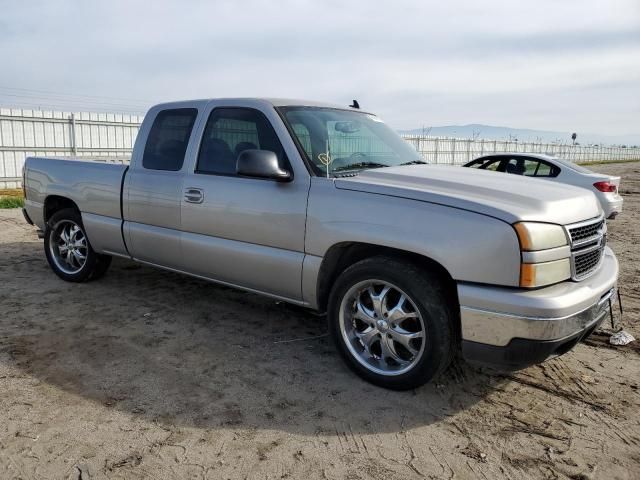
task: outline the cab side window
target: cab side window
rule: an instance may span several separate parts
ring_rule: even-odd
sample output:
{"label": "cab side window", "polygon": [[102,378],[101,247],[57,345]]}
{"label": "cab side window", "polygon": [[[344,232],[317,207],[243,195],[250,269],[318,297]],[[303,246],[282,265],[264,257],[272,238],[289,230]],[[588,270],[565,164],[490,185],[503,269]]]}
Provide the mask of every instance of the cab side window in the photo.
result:
{"label": "cab side window", "polygon": [[244,150],[251,149],[269,150],[276,154],[282,167],[287,163],[284,150],[273,128],[265,116],[257,110],[246,108],[217,108],[212,111],[205,128],[197,162],[196,173],[201,173],[225,175],[236,175],[236,162],[238,157]]}
{"label": "cab side window", "polygon": [[172,171],[179,171],[182,167],[191,132],[197,116],[197,109],[190,108],[164,110],[158,113],[151,128],[144,150],[142,164],[145,169]]}

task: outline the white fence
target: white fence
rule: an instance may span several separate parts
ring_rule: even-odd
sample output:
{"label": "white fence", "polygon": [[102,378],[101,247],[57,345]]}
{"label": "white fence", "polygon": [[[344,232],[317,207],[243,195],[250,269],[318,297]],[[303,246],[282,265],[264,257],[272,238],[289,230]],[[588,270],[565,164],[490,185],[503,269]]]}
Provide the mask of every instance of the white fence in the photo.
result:
{"label": "white fence", "polygon": [[21,187],[21,174],[26,156],[76,156],[86,158],[111,158],[126,157],[130,155],[142,117],[133,115],[110,113],[68,112],[13,109],[0,109],[0,189]]}
{"label": "white fence", "polygon": [[611,161],[640,160],[640,148],[589,146],[562,144],[554,144],[477,139],[476,140],[417,136],[403,136],[426,160],[432,163],[458,165],[463,164],[473,159],[487,154],[503,152],[515,152],[544,153],[563,158],[575,162]]}
{"label": "white fence", "polygon": [[[112,113],[79,113],[15,109],[0,109],[0,189],[21,187],[21,173],[25,157],[30,156],[70,156],[119,161],[130,156],[141,121],[141,116]],[[403,136],[430,163],[459,165],[483,155],[498,152],[528,152],[547,153],[578,162],[602,161],[640,160],[640,148],[575,146],[563,144],[551,144],[477,139],[477,140],[420,136]]]}

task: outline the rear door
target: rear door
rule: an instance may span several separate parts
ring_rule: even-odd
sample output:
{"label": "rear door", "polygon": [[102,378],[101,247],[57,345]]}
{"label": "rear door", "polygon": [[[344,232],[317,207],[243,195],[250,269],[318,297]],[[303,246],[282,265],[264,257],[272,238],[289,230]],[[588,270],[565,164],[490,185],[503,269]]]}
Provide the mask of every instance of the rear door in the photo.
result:
{"label": "rear door", "polygon": [[[307,199],[311,177],[300,161],[293,164],[289,160],[297,151],[282,122],[272,106],[259,108],[228,106],[212,103],[207,111],[197,135],[202,140],[194,152],[192,164],[186,174],[181,203],[182,227],[182,243],[186,268],[193,273],[219,281],[294,300],[302,300],[301,283]],[[236,176],[236,159],[244,149],[261,149],[275,152],[282,167],[293,173],[293,179],[289,182]]]}
{"label": "rear door", "polygon": [[[175,269],[184,269],[181,247],[181,207],[182,189],[185,172],[185,159],[188,149],[192,147],[191,134],[196,123],[198,109],[190,106],[171,108],[158,108],[149,112],[148,117],[140,132],[134,151],[131,166],[126,176],[123,192],[124,216],[124,231],[129,254],[137,260]],[[145,138],[147,143],[140,144]]]}

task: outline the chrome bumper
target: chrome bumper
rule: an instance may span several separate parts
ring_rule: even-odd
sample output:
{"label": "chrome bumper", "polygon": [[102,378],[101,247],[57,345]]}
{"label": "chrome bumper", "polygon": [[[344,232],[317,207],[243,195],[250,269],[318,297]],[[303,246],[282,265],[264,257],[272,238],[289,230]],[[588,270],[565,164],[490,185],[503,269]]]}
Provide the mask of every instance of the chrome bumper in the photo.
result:
{"label": "chrome bumper", "polygon": [[[468,340],[484,343],[497,346],[506,346],[515,338],[540,341],[559,340],[590,329],[601,321],[609,312],[609,300],[615,301],[615,288],[612,288],[602,296],[598,302],[585,310],[570,316],[558,318],[520,317],[502,313],[482,311],[464,308],[463,339]],[[477,334],[490,322],[493,328],[501,333],[497,335]]]}
{"label": "chrome bumper", "polygon": [[506,347],[515,339],[538,341],[557,341],[580,334],[595,327],[609,313],[609,300],[615,300],[615,288],[618,275],[618,262],[612,251],[606,246],[602,263],[596,274],[580,282],[567,282],[536,290],[527,290],[465,284],[458,284],[458,292],[460,303],[462,342],[472,342],[497,347]]}

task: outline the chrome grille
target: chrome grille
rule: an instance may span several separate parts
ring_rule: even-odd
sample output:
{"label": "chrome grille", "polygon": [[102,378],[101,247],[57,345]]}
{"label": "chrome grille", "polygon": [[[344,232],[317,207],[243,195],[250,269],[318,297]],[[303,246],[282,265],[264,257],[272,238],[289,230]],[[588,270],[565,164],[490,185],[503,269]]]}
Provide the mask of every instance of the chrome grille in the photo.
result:
{"label": "chrome grille", "polygon": [[598,218],[572,225],[566,226],[571,240],[571,261],[572,279],[578,281],[587,278],[596,271],[599,266],[603,256],[604,248],[606,244],[606,224],[604,218]]}
{"label": "chrome grille", "polygon": [[572,227],[569,228],[570,237],[573,244],[578,243],[582,243],[588,241],[589,239],[599,237],[601,234],[598,232],[601,230],[605,220],[599,220],[594,223],[588,224],[582,224],[578,226]]}
{"label": "chrome grille", "polygon": [[602,254],[602,248],[598,248],[589,252],[575,255],[574,259],[575,273],[575,277],[579,279],[585,277],[597,267],[600,261]]}

